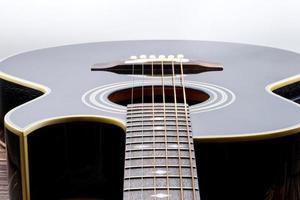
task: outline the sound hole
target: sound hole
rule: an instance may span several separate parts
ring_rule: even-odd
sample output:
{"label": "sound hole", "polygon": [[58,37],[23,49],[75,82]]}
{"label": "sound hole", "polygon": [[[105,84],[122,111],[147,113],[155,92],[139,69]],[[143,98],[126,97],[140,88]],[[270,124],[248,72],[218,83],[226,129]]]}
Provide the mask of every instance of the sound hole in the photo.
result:
{"label": "sound hole", "polygon": [[[152,96],[154,96],[154,103],[163,103],[163,86],[154,86],[153,90],[151,86],[145,86],[143,87],[137,87],[120,90],[113,93],[109,95],[108,99],[111,101],[120,105],[127,106],[127,104],[136,103],[152,103],[153,99]],[[209,99],[209,95],[203,91],[190,88],[185,88],[186,96],[186,100],[189,105],[197,104],[205,101]],[[165,86],[164,89],[165,103],[174,103],[174,90],[173,86]],[[183,103],[184,101],[183,91],[182,87],[176,87],[176,99],[178,103]]]}

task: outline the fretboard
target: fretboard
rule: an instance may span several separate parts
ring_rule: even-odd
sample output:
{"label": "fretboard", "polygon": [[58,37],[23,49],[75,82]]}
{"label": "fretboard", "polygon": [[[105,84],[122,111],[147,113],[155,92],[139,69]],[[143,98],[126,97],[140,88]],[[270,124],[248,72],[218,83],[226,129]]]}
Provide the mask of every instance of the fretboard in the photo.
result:
{"label": "fretboard", "polygon": [[164,104],[154,103],[146,103],[142,104],[131,104],[127,106],[127,119],[126,142],[125,164],[124,177],[124,200],[150,199],[200,199],[193,143],[190,120],[188,111],[188,107],[183,104],[174,104],[170,103]]}

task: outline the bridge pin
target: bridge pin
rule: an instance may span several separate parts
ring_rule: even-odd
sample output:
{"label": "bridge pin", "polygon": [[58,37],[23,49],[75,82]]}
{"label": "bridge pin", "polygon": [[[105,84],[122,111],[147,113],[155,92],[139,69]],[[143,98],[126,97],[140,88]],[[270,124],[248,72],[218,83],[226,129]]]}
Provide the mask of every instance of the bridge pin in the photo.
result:
{"label": "bridge pin", "polygon": [[150,55],[149,58],[151,59],[155,59],[157,57],[154,55]]}
{"label": "bridge pin", "polygon": [[130,60],[136,60],[137,58],[137,56],[130,56]]}
{"label": "bridge pin", "polygon": [[165,55],[159,55],[159,59],[165,59]]}
{"label": "bridge pin", "polygon": [[145,55],[140,55],[139,58],[142,59],[147,59],[147,56]]}
{"label": "bridge pin", "polygon": [[178,54],[177,57],[179,59],[183,59],[184,57],[184,55],[182,54]]}
{"label": "bridge pin", "polygon": [[168,59],[174,59],[176,57],[173,55],[168,55]]}

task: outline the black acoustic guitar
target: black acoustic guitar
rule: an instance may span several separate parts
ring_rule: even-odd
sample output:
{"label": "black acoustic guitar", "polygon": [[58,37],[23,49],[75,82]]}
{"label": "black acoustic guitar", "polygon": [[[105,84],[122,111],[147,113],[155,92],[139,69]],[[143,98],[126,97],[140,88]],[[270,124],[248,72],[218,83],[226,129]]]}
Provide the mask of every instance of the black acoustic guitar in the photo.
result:
{"label": "black acoustic guitar", "polygon": [[298,133],[300,132],[300,54],[273,48],[230,43],[191,41],[125,41],[82,44],[58,47],[32,51],[7,58],[0,63],[2,134],[2,145],[7,147],[9,194],[11,200],[78,199],[124,199],[128,200],[143,199],[178,199],[207,200],[230,199],[295,200],[300,198],[300,146]]}

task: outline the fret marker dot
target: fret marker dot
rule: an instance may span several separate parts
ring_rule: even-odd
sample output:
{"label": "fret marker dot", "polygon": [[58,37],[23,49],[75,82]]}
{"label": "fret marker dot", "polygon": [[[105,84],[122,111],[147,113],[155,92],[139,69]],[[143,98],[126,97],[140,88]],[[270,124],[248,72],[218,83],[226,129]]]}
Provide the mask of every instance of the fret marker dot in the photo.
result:
{"label": "fret marker dot", "polygon": [[160,175],[166,174],[168,172],[164,170],[157,170],[153,173]]}
{"label": "fret marker dot", "polygon": [[151,146],[147,145],[136,145],[135,147],[136,149],[140,149],[149,148]]}
{"label": "fret marker dot", "polygon": [[152,120],[163,120],[165,118],[159,117],[156,117],[152,118]]}
{"label": "fret marker dot", "polygon": [[[168,145],[170,148],[178,148],[178,145],[176,144],[172,144]],[[180,145],[179,147],[181,147]]]}
{"label": "fret marker dot", "polygon": [[162,126],[157,126],[153,128],[156,130],[163,130],[165,128]]}
{"label": "fret marker dot", "polygon": [[159,194],[152,195],[150,196],[157,198],[165,198],[170,196],[167,194],[161,193],[157,193]]}

